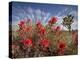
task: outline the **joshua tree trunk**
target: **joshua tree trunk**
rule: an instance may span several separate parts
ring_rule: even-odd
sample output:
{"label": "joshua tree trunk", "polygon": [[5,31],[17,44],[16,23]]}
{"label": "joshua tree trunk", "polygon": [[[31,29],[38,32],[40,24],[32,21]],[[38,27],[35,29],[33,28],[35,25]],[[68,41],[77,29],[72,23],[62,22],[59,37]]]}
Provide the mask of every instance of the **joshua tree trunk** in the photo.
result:
{"label": "joshua tree trunk", "polygon": [[68,26],[69,32],[70,34],[71,29],[71,25]]}

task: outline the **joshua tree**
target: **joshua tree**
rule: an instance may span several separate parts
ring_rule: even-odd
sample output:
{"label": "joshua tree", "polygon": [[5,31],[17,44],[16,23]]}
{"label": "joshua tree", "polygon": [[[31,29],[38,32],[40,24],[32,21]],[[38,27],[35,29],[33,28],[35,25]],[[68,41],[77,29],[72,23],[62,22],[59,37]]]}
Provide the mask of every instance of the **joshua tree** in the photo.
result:
{"label": "joshua tree", "polygon": [[73,20],[74,16],[70,15],[67,15],[67,16],[63,18],[63,23],[62,21],[63,26],[65,26],[69,31],[70,33],[71,29],[71,24],[75,21]]}

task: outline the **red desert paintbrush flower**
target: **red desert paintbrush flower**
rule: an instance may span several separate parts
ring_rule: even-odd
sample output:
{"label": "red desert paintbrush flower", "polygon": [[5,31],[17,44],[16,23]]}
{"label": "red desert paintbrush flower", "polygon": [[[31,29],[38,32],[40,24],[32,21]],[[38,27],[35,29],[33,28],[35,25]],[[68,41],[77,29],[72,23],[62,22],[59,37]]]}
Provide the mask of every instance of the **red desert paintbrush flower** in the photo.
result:
{"label": "red desert paintbrush flower", "polygon": [[44,35],[46,33],[46,29],[43,27],[41,27],[40,30],[40,34]]}
{"label": "red desert paintbrush flower", "polygon": [[41,22],[40,21],[36,23],[36,26],[40,29],[42,26]]}
{"label": "red desert paintbrush flower", "polygon": [[54,31],[56,31],[56,35],[59,36],[61,36],[59,35],[63,32],[59,31],[62,29],[60,28],[62,27],[58,26],[56,27],[55,27]]}
{"label": "red desert paintbrush flower", "polygon": [[57,22],[57,18],[56,17],[52,17],[52,23],[56,23]]}
{"label": "red desert paintbrush flower", "polygon": [[64,49],[65,48],[65,44],[61,42],[60,44],[59,42],[59,47],[60,49]]}
{"label": "red desert paintbrush flower", "polygon": [[61,41],[59,41],[58,46],[58,53],[61,55],[63,55],[65,51],[66,46],[65,42]]}
{"label": "red desert paintbrush flower", "polygon": [[55,30],[58,31],[60,30],[60,26],[57,26]]}
{"label": "red desert paintbrush flower", "polygon": [[42,24],[40,23],[42,22],[37,22],[36,24],[37,26]]}
{"label": "red desert paintbrush flower", "polygon": [[57,22],[57,18],[56,17],[52,17],[48,22],[49,24],[53,24]]}
{"label": "red desert paintbrush flower", "polygon": [[47,48],[48,46],[49,48],[50,43],[48,39],[44,39],[40,40],[40,45],[42,45],[42,46]]}
{"label": "red desert paintbrush flower", "polygon": [[58,44],[58,49],[63,50],[65,49],[66,45],[66,43],[62,41],[59,41]]}
{"label": "red desert paintbrush flower", "polygon": [[27,39],[19,41],[25,45],[23,46],[32,46],[32,39]]}
{"label": "red desert paintbrush flower", "polygon": [[24,21],[20,21],[20,23],[18,24],[21,28],[25,23]]}
{"label": "red desert paintbrush flower", "polygon": [[61,27],[59,26],[53,26],[51,27],[52,31],[60,31],[61,29]]}

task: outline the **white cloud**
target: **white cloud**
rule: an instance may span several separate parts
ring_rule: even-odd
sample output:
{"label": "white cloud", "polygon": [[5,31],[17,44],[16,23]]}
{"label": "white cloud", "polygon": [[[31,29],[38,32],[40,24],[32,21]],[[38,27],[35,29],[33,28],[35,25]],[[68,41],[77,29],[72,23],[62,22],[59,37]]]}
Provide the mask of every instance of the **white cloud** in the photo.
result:
{"label": "white cloud", "polygon": [[41,11],[42,10],[38,9],[36,10],[35,11],[35,12],[37,15],[41,15]]}
{"label": "white cloud", "polygon": [[33,11],[31,7],[30,6],[27,10],[29,14],[30,12],[32,15]]}

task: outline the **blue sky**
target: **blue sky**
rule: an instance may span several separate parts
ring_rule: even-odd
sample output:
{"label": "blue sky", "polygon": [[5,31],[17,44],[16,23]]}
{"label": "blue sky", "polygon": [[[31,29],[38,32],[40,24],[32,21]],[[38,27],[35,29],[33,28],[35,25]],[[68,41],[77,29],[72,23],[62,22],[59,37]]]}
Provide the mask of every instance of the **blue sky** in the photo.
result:
{"label": "blue sky", "polygon": [[[23,20],[28,18],[32,19],[33,22],[36,22],[36,20],[40,20],[43,24],[46,24],[51,17],[54,16],[58,17],[58,20],[57,25],[61,25],[62,26],[61,24],[62,20],[62,18],[68,14],[72,14],[74,17],[74,21],[75,21],[72,26],[72,29],[77,29],[78,17],[78,7],[74,5],[68,5],[54,4],[50,4],[36,3],[24,2],[26,3],[22,2],[13,2],[12,5],[12,19],[13,25],[17,24],[20,20]],[[65,26],[64,29],[66,29]]]}

